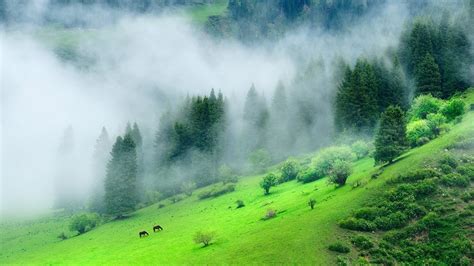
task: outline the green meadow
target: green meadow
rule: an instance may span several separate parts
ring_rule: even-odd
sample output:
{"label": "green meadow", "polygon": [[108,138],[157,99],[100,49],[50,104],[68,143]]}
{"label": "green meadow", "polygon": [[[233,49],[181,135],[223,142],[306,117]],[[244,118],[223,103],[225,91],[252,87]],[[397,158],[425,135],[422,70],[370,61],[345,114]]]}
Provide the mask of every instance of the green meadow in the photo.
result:
{"label": "green meadow", "polygon": [[[336,263],[336,255],[327,249],[328,244],[338,241],[348,242],[350,232],[340,228],[337,222],[366,203],[373,201],[387,188],[387,180],[399,174],[415,169],[427,160],[434,159],[444,152],[444,148],[461,137],[474,135],[474,112],[470,111],[447,133],[423,146],[408,151],[394,163],[386,167],[379,178],[372,180],[371,175],[379,170],[372,158],[364,158],[354,163],[354,171],[345,186],[338,188],[327,182],[326,178],[306,184],[291,181],[272,188],[270,195],[265,196],[259,185],[262,175],[241,177],[235,191],[215,198],[200,200],[197,196],[200,190],[173,204],[169,199],[136,211],[128,218],[109,222],[101,225],[89,232],[78,236],[68,230],[69,216],[58,213],[32,220],[18,222],[14,220],[3,221],[0,228],[1,241],[0,264],[206,264],[273,264],[277,263],[322,265]],[[193,242],[193,236],[200,230],[215,232],[215,238],[210,246],[204,247]],[[262,220],[269,208],[277,211],[276,218]],[[464,98],[468,105],[474,102],[474,92],[471,88]],[[306,204],[311,197],[317,200],[316,206],[313,211]],[[154,233],[151,227],[159,223],[165,230]],[[70,237],[66,241],[56,238],[62,231]],[[139,238],[138,232],[144,230],[149,232],[149,237]],[[246,207],[236,208],[236,200],[243,200]],[[307,163],[309,155],[301,161]]]}

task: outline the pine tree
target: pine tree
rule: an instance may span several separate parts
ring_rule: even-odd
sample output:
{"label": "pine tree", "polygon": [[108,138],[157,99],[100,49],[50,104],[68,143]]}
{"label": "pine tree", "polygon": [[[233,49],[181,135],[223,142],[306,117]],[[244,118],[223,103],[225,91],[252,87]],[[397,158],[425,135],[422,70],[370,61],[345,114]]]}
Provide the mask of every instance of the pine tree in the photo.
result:
{"label": "pine tree", "polygon": [[111,155],[112,157],[107,166],[107,173],[105,183],[105,202],[107,214],[120,218],[126,214],[134,210],[138,200],[137,185],[137,160],[136,147],[132,137],[130,134],[126,134],[123,138],[119,136],[113,146]]}
{"label": "pine tree", "polygon": [[389,106],[381,116],[380,124],[375,137],[375,151],[374,158],[376,163],[381,163],[386,162],[390,163],[404,151],[407,146],[405,116],[403,110],[397,106]]}
{"label": "pine tree", "polygon": [[424,94],[431,94],[436,97],[440,97],[442,93],[441,88],[441,78],[439,68],[431,54],[427,53],[423,59],[420,63],[417,68],[416,75],[417,95]]}
{"label": "pine tree", "polygon": [[106,165],[109,160],[110,156],[110,152],[111,146],[108,133],[105,127],[103,127],[99,136],[96,142],[93,157],[93,169],[92,169],[94,180],[93,182],[94,186],[91,199],[90,205],[90,209],[95,212],[102,213],[105,211],[104,196],[104,180],[106,173]]}

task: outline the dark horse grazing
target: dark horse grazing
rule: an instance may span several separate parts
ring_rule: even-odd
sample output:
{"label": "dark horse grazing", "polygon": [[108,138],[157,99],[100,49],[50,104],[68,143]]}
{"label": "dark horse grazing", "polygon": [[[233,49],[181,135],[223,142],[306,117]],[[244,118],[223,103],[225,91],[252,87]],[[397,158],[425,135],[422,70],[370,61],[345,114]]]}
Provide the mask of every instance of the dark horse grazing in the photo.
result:
{"label": "dark horse grazing", "polygon": [[141,231],[140,233],[139,231],[139,236],[140,238],[146,236],[150,235],[145,231]]}
{"label": "dark horse grazing", "polygon": [[156,225],[153,227],[153,230],[154,232],[159,231],[164,229],[159,225]]}

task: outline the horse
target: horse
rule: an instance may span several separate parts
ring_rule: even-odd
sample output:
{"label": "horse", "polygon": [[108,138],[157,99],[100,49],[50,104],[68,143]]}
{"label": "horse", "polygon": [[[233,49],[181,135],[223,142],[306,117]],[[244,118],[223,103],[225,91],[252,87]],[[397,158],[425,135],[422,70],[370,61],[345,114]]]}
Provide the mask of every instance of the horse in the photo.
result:
{"label": "horse", "polygon": [[141,238],[142,237],[149,236],[148,232],[144,231],[140,231],[142,232],[139,232],[139,237]]}
{"label": "horse", "polygon": [[153,230],[154,232],[163,230],[163,228],[159,225],[155,225],[153,228]]}

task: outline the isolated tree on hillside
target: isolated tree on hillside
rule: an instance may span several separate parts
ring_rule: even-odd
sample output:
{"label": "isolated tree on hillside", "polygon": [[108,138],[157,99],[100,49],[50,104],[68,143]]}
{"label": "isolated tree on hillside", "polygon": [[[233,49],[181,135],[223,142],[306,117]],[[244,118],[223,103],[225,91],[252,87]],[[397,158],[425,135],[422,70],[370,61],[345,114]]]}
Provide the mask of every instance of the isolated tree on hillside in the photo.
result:
{"label": "isolated tree on hillside", "polygon": [[376,163],[381,163],[386,162],[390,163],[404,151],[408,145],[407,146],[405,117],[403,110],[397,106],[389,106],[381,117],[380,125],[377,131],[375,139],[375,151],[374,158]]}
{"label": "isolated tree on hillside", "polygon": [[423,59],[418,66],[416,72],[416,81],[417,91],[416,91],[418,95],[423,94],[430,94],[436,97],[441,97],[441,77],[440,73],[439,68],[431,54],[427,53]]}
{"label": "isolated tree on hillside", "polygon": [[137,160],[136,147],[130,134],[126,134],[124,138],[118,137],[112,149],[112,158],[107,166],[107,173],[105,183],[105,197],[106,211],[108,214],[119,218],[134,210],[137,202]]}
{"label": "isolated tree on hillside", "polygon": [[277,179],[275,175],[276,174],[270,173],[266,175],[261,182],[260,185],[264,190],[264,194],[267,195],[269,194],[270,190],[270,188],[277,185]]}

